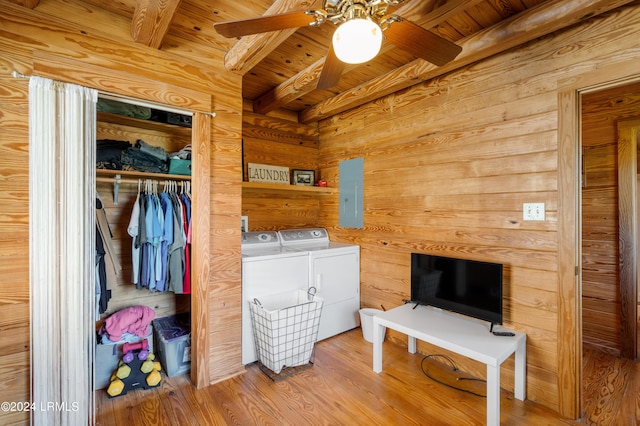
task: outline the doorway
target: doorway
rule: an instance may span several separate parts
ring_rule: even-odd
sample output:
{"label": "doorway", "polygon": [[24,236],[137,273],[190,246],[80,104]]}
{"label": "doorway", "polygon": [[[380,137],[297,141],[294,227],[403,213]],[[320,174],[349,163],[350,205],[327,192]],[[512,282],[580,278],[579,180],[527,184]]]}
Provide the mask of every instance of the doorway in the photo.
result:
{"label": "doorway", "polygon": [[640,115],[640,82],[611,88],[583,95],[581,101],[582,201],[581,205],[582,225],[582,342],[586,347],[615,356],[636,359],[637,321],[637,263],[636,176],[637,164],[636,143],[631,137],[633,126],[633,117]]}

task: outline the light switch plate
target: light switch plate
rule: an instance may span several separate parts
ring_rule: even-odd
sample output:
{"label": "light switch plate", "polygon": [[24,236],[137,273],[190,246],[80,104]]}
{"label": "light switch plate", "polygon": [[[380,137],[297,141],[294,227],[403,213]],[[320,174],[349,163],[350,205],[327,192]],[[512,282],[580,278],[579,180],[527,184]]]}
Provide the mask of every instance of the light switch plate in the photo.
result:
{"label": "light switch plate", "polygon": [[523,203],[523,221],[545,221],[545,203]]}

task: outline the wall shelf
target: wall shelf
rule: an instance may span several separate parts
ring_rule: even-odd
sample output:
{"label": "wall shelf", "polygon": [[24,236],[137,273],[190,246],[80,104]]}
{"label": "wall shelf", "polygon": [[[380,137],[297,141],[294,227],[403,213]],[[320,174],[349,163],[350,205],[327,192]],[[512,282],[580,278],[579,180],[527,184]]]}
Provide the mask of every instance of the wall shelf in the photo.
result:
{"label": "wall shelf", "polygon": [[307,186],[299,185],[294,185],[274,184],[255,182],[242,182],[242,186],[243,190],[250,190],[252,189],[264,191],[276,191],[299,192],[303,192],[327,195],[335,193],[336,188],[328,187]]}

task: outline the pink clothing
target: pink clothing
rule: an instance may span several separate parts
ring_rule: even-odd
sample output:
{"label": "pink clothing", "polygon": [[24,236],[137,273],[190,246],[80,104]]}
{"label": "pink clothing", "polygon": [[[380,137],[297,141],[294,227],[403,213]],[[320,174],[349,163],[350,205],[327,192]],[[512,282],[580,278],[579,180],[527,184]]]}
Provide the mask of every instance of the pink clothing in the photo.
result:
{"label": "pink clothing", "polygon": [[106,319],[103,328],[110,341],[121,341],[123,333],[128,332],[139,337],[143,337],[147,336],[150,324],[155,316],[155,312],[152,308],[145,306],[131,306],[114,313]]}

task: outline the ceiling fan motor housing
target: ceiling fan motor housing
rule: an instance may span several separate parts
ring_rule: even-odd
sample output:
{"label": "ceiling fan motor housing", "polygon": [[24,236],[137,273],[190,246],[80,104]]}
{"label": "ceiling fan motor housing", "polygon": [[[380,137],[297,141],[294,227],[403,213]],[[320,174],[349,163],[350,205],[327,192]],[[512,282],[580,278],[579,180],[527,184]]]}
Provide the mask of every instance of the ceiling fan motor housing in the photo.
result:
{"label": "ceiling fan motor housing", "polygon": [[405,0],[338,0],[326,0],[324,4],[324,9],[326,12],[328,20],[335,24],[339,24],[354,19],[370,19],[377,24],[386,14],[387,10],[390,5],[398,5]]}

